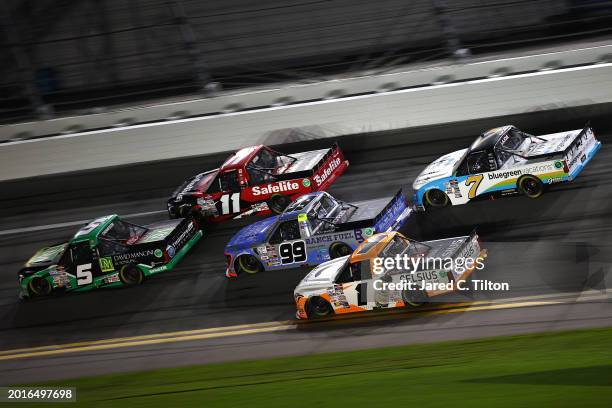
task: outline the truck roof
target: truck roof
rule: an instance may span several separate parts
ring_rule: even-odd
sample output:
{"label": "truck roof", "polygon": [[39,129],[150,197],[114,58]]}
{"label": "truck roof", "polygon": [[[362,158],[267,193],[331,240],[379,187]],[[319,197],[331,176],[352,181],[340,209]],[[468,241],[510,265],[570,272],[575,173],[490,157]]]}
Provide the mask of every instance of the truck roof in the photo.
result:
{"label": "truck roof", "polygon": [[[319,197],[326,195],[328,195],[333,198],[330,194],[319,190],[318,192],[314,192],[305,194],[300,197],[288,207],[288,211],[286,211],[279,216],[279,221],[284,221],[294,219],[300,214],[305,214],[309,213],[313,206],[319,201]],[[291,211],[292,206],[296,207],[300,208],[295,210]],[[306,204],[300,207],[300,203],[304,203]]]}
{"label": "truck roof", "polygon": [[507,125],[505,126],[499,127],[491,129],[485,132],[476,139],[470,147],[470,152],[482,150],[486,150],[492,148],[503,135],[507,133],[511,129],[515,127],[511,125]]}
{"label": "truck roof", "polygon": [[381,252],[398,232],[394,231],[384,232],[373,235],[360,244],[351,255],[350,262],[353,263],[377,257]]}
{"label": "truck roof", "polygon": [[119,215],[113,214],[97,218],[90,222],[79,230],[71,239],[69,242],[71,244],[80,242],[91,241],[97,241],[98,235],[104,231],[115,219],[119,218]]}
{"label": "truck roof", "polygon": [[253,146],[247,147],[241,149],[237,151],[226,160],[222,165],[220,169],[222,171],[232,170],[241,168],[245,166],[259,151],[266,147],[263,145],[257,145]]}

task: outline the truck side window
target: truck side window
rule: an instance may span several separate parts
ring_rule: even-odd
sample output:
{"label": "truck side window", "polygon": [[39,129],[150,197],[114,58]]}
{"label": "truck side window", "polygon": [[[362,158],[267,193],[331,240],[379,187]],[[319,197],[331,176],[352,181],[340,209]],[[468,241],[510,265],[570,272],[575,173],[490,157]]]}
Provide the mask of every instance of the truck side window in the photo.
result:
{"label": "truck side window", "polygon": [[91,262],[92,256],[92,252],[88,242],[83,242],[75,244],[71,247],[72,261],[74,265],[78,265]]}
{"label": "truck side window", "polygon": [[351,270],[349,266],[349,264],[347,264],[343,270],[341,272],[336,279],[336,283],[345,283],[352,282],[353,278],[351,274]]}
{"label": "truck side window", "polygon": [[481,151],[479,152],[471,153],[467,159],[468,170],[470,174],[476,174],[491,171],[491,164],[489,158],[489,154],[485,151]]}
{"label": "truck side window", "polygon": [[370,261],[366,259],[355,263],[351,263],[351,271],[354,281],[359,281],[366,280],[371,278],[370,267]]}
{"label": "truck side window", "polygon": [[301,236],[298,221],[296,220],[289,220],[291,221],[286,221],[280,224],[277,229],[274,233],[269,242],[272,244],[277,244],[286,241],[296,240],[301,238]]}
{"label": "truck side window", "polygon": [[127,247],[115,241],[112,241],[101,238],[99,240],[98,249],[101,256],[107,256],[115,254],[119,254],[123,253],[127,251]]}
{"label": "truck side window", "polygon": [[231,192],[236,191],[240,191],[240,187],[237,175],[237,171],[233,170],[222,173],[220,176],[221,183],[221,187],[222,191],[226,191]]}
{"label": "truck side window", "polygon": [[208,193],[212,193],[221,192],[221,174],[219,173],[214,179],[208,188],[206,192]]}

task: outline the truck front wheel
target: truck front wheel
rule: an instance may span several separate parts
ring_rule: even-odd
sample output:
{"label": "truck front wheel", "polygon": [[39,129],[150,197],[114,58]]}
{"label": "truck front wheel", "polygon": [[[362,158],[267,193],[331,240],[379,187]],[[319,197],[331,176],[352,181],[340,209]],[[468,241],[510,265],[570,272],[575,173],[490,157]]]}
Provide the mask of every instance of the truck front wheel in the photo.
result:
{"label": "truck front wheel", "polygon": [[318,296],[315,296],[308,300],[306,307],[306,312],[309,319],[313,319],[320,318],[332,315],[334,312],[332,306],[324,299]]}
{"label": "truck front wheel", "polygon": [[41,297],[50,295],[52,291],[52,287],[48,280],[44,278],[40,277],[35,277],[28,283],[28,288],[31,295],[35,297]]}
{"label": "truck front wheel", "polygon": [[242,255],[236,259],[236,270],[239,274],[243,272],[250,274],[255,274],[262,271],[263,267],[261,263],[255,256],[251,255]]}
{"label": "truck front wheel", "polygon": [[447,195],[442,191],[437,189],[433,189],[425,192],[424,197],[425,202],[428,207],[439,208],[446,207],[449,203],[449,199]]}

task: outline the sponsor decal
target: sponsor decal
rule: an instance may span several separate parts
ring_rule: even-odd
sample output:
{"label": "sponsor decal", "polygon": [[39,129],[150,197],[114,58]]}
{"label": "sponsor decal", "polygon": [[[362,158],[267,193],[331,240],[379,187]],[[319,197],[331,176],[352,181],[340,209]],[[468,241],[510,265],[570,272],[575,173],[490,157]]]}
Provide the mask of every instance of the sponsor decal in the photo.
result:
{"label": "sponsor decal", "polygon": [[311,185],[311,183],[309,179],[306,178],[302,180],[302,185],[305,187],[310,187]]}
{"label": "sponsor decal", "polygon": [[187,184],[183,190],[178,194],[176,198],[178,201],[182,201],[183,197],[184,194],[193,189],[194,186],[202,179],[202,175],[199,175],[194,178],[191,182]]}
{"label": "sponsor decal", "polygon": [[504,179],[509,178],[515,176],[519,176],[522,174],[521,170],[513,170],[511,171],[507,171],[496,173],[487,173],[488,179],[491,180],[500,179]]}
{"label": "sponsor decal", "polygon": [[99,263],[101,271],[104,272],[110,272],[115,270],[115,268],[111,257],[104,257],[99,259]]}
{"label": "sponsor decal", "polygon": [[190,222],[187,227],[185,231],[171,244],[176,248],[179,247],[182,242],[185,238],[190,232],[193,228],[193,222]]}
{"label": "sponsor decal", "polygon": [[308,218],[307,215],[308,214],[303,213],[305,214],[298,214],[297,220],[299,221],[297,222],[306,222]]}
{"label": "sponsor decal", "polygon": [[120,281],[118,273],[115,273],[104,278],[103,281],[104,284],[108,284],[118,282]]}
{"label": "sponsor decal", "polygon": [[162,265],[164,266],[157,267],[150,270],[150,273],[155,273],[164,271],[168,270],[168,266],[166,265]]}
{"label": "sponsor decal", "polygon": [[549,178],[547,182],[548,184],[552,184],[559,183],[564,181],[564,178],[562,177],[551,177],[553,178]]}
{"label": "sponsor decal", "polygon": [[319,186],[324,183],[334,171],[335,169],[339,167],[341,163],[341,158],[337,157],[330,162],[326,168],[324,168],[322,172],[314,176],[314,179],[317,185],[318,186]]}
{"label": "sponsor decal", "polygon": [[155,257],[160,258],[163,256],[163,251],[158,248],[159,249],[155,249],[153,253]]}
{"label": "sponsor decal", "polygon": [[148,249],[150,250],[135,251],[122,254],[115,255],[112,257],[114,263],[122,264],[138,258],[144,258],[149,257],[153,255],[154,249]]}
{"label": "sponsor decal", "polygon": [[330,235],[325,235],[321,236],[316,236],[309,238],[306,239],[307,246],[308,245],[313,245],[323,243],[329,243],[333,242],[332,236]]}
{"label": "sponsor decal", "polygon": [[275,193],[291,191],[299,190],[300,187],[298,183],[294,181],[281,181],[281,182],[269,184],[264,186],[254,186],[252,189],[252,195],[257,196],[271,194]]}
{"label": "sponsor decal", "polygon": [[365,228],[363,231],[363,235],[367,237],[369,237],[373,235],[374,233],[374,229],[372,228]]}
{"label": "sponsor decal", "polygon": [[558,161],[557,160],[554,164],[555,168],[559,169],[563,167],[563,166],[562,162]]}
{"label": "sponsor decal", "polygon": [[169,257],[172,258],[174,257],[175,253],[175,249],[172,245],[168,245],[166,248],[166,251]]}

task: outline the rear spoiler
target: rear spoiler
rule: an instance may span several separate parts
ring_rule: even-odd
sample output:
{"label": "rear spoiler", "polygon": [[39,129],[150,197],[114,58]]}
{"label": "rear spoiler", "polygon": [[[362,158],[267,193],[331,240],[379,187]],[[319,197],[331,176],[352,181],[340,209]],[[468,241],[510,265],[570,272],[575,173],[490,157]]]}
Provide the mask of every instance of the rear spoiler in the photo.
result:
{"label": "rear spoiler", "polygon": [[329,157],[339,150],[339,145],[337,141],[332,144],[332,145],[328,151],[319,161],[312,169],[313,173],[317,173],[315,172],[322,167]]}
{"label": "rear spoiler", "polygon": [[[406,198],[403,193],[403,189],[402,191],[401,187],[393,197],[392,199],[374,219],[374,226],[376,226],[381,220],[385,214],[401,200],[408,207],[407,199]],[[382,231],[378,231],[376,232],[380,232]]]}
{"label": "rear spoiler", "polygon": [[466,246],[470,244],[470,243],[474,238],[478,236],[476,229],[475,227],[467,237],[468,239],[461,245],[459,246],[453,255],[453,258],[463,251],[463,250]]}
{"label": "rear spoiler", "polygon": [[[574,146],[577,140],[578,140],[585,134],[590,130],[592,130],[590,120],[586,122],[581,131],[577,134],[573,141],[565,150],[560,153],[565,156]],[[549,152],[544,154],[542,154],[524,157],[519,155],[516,156],[531,160],[532,159],[544,158],[550,156]]]}

